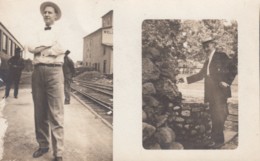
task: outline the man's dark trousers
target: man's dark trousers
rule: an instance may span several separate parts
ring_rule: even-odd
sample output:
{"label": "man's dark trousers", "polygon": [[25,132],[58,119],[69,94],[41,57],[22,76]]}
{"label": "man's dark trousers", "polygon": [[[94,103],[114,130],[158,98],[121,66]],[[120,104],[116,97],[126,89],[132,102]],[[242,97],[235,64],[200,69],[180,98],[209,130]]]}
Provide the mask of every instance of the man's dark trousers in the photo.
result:
{"label": "man's dark trousers", "polygon": [[223,143],[224,141],[224,132],[223,134],[225,121],[226,119],[228,114],[227,99],[222,93],[221,95],[221,90],[225,90],[220,88],[219,88],[209,76],[207,76],[205,77],[205,81],[208,91],[208,95],[211,95],[208,98],[212,123],[212,127],[211,138],[217,143]]}
{"label": "man's dark trousers", "polygon": [[65,82],[64,87],[65,99],[65,103],[70,103],[70,94],[71,90],[72,76],[70,77],[71,76],[66,76],[65,74],[65,80],[64,84]]}
{"label": "man's dark trousers", "polygon": [[5,97],[8,97],[9,95],[9,94],[12,84],[14,84],[14,97],[17,97],[18,95],[19,84],[21,75],[21,72],[17,73],[19,72],[11,72],[9,73],[8,74],[6,84]]}

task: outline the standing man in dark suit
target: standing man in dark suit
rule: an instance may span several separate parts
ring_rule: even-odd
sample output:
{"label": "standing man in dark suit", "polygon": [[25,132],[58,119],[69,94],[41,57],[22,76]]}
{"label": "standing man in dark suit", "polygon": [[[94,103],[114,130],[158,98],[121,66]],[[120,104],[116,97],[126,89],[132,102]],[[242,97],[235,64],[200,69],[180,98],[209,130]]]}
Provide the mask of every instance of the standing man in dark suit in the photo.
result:
{"label": "standing man in dark suit", "polygon": [[68,49],[65,53],[64,60],[63,68],[64,80],[64,86],[65,100],[65,104],[70,104],[70,96],[71,88],[70,86],[72,82],[72,78],[74,77],[75,73],[74,63],[70,57],[69,59],[68,55],[70,54],[70,52]]}
{"label": "standing man in dark suit", "polygon": [[207,56],[207,59],[199,73],[192,75],[183,80],[186,80],[188,84],[196,82],[204,78],[205,83],[204,85],[205,103],[209,103],[211,117],[212,123],[212,127],[211,138],[212,140],[208,146],[211,147],[217,147],[224,143],[224,124],[228,114],[227,101],[228,98],[231,97],[231,89],[230,87],[237,73],[237,69],[236,66],[229,57],[225,53],[216,51],[216,44],[213,38],[208,38],[202,42],[203,48]]}
{"label": "standing man in dark suit", "polygon": [[16,48],[15,51],[15,55],[8,60],[9,69],[7,73],[6,87],[5,92],[5,97],[6,99],[9,95],[10,89],[11,89],[11,85],[14,84],[14,97],[17,98],[18,96],[18,92],[20,79],[22,71],[24,68],[24,61],[21,57],[21,50],[20,48]]}

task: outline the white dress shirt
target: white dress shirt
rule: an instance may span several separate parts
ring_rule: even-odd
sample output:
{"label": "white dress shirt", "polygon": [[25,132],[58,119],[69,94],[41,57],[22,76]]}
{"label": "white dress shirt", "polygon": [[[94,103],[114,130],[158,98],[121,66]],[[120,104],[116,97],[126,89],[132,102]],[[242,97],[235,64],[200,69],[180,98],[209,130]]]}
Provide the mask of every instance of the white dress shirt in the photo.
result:
{"label": "white dress shirt", "polygon": [[[211,74],[209,72],[209,67],[212,60],[213,56],[215,52],[215,50],[213,50],[209,56],[209,61],[207,67],[207,75]],[[184,83],[188,84],[187,83],[187,77],[184,77],[183,79]]]}
{"label": "white dress shirt", "polygon": [[212,60],[212,58],[215,52],[215,50],[213,50],[209,56],[209,61],[207,67],[207,75],[211,74],[209,72],[209,67]]}
{"label": "white dress shirt", "polygon": [[[30,45],[28,49],[29,49],[30,53],[31,51],[34,55],[33,64],[43,63],[46,64],[63,64],[64,58],[63,60],[65,51],[63,46],[61,44],[63,38],[62,34],[57,26],[53,25],[52,25],[50,30],[44,30],[44,26],[35,36],[35,42]],[[38,51],[37,49],[38,47]]]}

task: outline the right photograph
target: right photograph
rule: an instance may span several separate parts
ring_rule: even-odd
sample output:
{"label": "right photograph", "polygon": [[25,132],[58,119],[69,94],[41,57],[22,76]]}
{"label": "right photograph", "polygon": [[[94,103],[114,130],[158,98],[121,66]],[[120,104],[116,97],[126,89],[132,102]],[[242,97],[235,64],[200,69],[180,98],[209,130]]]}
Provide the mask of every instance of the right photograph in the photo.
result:
{"label": "right photograph", "polygon": [[238,24],[236,20],[222,19],[148,19],[143,21],[142,26],[142,143],[144,149],[231,149],[236,149],[239,145],[238,86]]}

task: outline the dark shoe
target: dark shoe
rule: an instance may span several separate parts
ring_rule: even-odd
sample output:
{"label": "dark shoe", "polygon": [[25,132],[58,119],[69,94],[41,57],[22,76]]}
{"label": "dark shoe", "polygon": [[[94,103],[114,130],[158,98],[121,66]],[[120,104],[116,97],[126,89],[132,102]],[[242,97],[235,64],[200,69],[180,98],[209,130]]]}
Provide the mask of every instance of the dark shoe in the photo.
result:
{"label": "dark shoe", "polygon": [[203,144],[206,149],[212,149],[216,144],[213,140],[209,139],[210,140],[205,140],[204,139]]}
{"label": "dark shoe", "polygon": [[71,103],[67,101],[66,100],[64,104],[69,104]]}
{"label": "dark shoe", "polygon": [[207,145],[208,148],[212,148],[217,144],[213,141],[210,141]]}
{"label": "dark shoe", "polygon": [[62,161],[63,160],[62,157],[55,157],[54,161]]}
{"label": "dark shoe", "polygon": [[216,142],[214,146],[213,145],[212,149],[218,149],[222,147],[225,143],[223,142]]}
{"label": "dark shoe", "polygon": [[19,97],[15,96],[13,97],[17,99]]}
{"label": "dark shoe", "polygon": [[38,150],[33,153],[33,157],[36,158],[37,158],[48,152],[49,148],[39,148]]}

